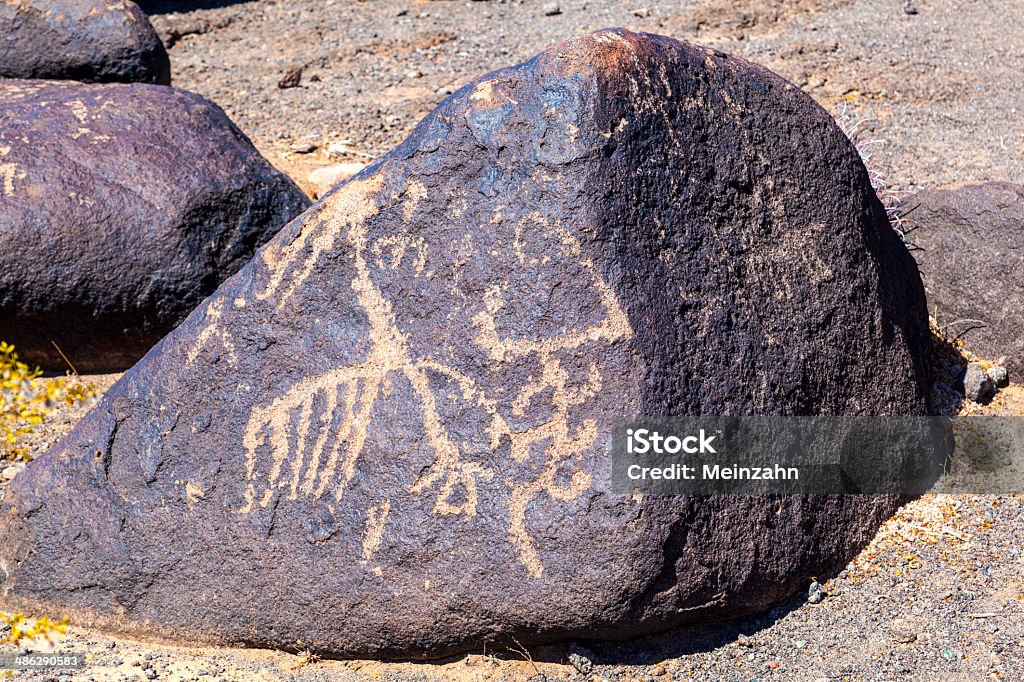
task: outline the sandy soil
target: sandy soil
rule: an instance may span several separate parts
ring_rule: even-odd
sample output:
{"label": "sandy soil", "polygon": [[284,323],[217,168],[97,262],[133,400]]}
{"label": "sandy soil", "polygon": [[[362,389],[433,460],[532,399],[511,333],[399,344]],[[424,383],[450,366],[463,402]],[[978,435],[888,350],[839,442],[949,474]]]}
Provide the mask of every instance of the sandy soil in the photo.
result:
{"label": "sandy soil", "polygon": [[[826,107],[861,121],[861,138],[886,140],[873,146],[872,164],[900,191],[950,181],[1021,179],[1024,168],[1024,91],[1017,86],[1024,69],[1024,38],[1012,28],[1024,23],[1022,3],[943,0],[847,0],[636,2],[585,0],[498,2],[391,0],[252,0],[146,0],[142,2],[170,49],[175,83],[216,100],[273,161],[303,184],[310,169],[341,161],[360,161],[383,154],[410,131],[415,122],[450,92],[485,71],[520,61],[564,37],[608,26],[625,26],[700,42],[764,64],[804,87]],[[845,570],[826,584],[829,597],[815,606],[801,594],[759,617],[683,630],[622,645],[578,643],[529,651],[487,651],[429,664],[315,660],[283,652],[173,646],[141,642],[75,629],[55,649],[91,655],[89,668],[67,678],[86,680],[515,680],[934,680],[1024,679],[1024,495],[926,495],[903,508]],[[40,454],[81,418],[82,410],[62,411],[31,445]],[[970,406],[972,411],[1024,415],[1024,388],[1014,385],[988,407]],[[289,66],[303,66],[301,86],[282,90],[276,85]],[[52,680],[53,674],[16,673],[15,679]],[[117,375],[93,378],[104,391]],[[292,151],[303,144],[316,147],[305,154]]]}

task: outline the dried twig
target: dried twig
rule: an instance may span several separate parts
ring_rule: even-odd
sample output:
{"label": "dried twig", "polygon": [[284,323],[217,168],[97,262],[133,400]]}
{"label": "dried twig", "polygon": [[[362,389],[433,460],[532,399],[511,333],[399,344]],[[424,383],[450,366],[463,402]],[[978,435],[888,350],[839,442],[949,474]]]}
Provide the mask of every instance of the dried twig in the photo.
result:
{"label": "dried twig", "polygon": [[79,375],[75,367],[59,347],[55,341],[51,340],[51,343],[60,355],[70,368],[74,376],[79,376]]}
{"label": "dried twig", "polygon": [[530,663],[537,677],[544,682],[547,682],[547,677],[540,671],[526,647],[520,643],[517,639],[512,638],[512,641],[519,647],[518,649],[510,648],[508,650],[518,654]]}

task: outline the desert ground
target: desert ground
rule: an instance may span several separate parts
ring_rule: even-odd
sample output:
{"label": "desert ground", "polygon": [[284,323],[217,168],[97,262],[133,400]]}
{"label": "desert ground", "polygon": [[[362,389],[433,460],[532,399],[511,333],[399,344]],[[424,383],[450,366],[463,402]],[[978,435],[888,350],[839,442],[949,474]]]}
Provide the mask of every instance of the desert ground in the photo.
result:
{"label": "desert ground", "polygon": [[[683,3],[595,0],[526,1],[310,0],[141,0],[170,51],[175,85],[204,95],[219,104],[274,164],[311,192],[307,177],[314,168],[345,162],[366,162],[385,153],[446,95],[487,71],[522,61],[565,37],[615,25],[705,44],[765,65],[802,87],[858,134],[871,168],[892,195],[944,183],[1024,178],[1024,94],[1018,84],[1024,69],[1024,39],[1014,28],[1024,23],[1024,5],[1012,1],[904,0],[688,1]],[[55,649],[90,655],[89,668],[61,677],[79,680],[768,680],[1024,680],[1024,494],[1007,495],[927,495],[906,505],[847,568],[824,584],[829,596],[815,605],[802,593],[759,617],[687,629],[636,642],[605,644],[586,642],[535,649],[484,651],[431,663],[319,660],[309,654],[141,642],[72,627]],[[1024,416],[1024,387],[1015,381],[988,406],[958,406],[976,412]],[[61,411],[30,444],[38,455],[72,428],[84,409]],[[287,71],[302,67],[298,87],[277,87]],[[86,376],[102,393],[118,375]],[[53,680],[53,674],[19,672],[14,679]]]}

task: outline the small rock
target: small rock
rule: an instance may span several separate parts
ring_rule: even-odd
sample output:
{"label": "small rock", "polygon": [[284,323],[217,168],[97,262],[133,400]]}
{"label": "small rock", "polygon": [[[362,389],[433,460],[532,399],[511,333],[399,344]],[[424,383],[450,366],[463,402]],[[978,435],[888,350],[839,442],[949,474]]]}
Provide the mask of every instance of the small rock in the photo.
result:
{"label": "small rock", "polygon": [[593,668],[593,664],[592,660],[593,654],[587,649],[576,645],[572,645],[569,650],[568,659],[571,665],[581,674],[585,675],[590,674]]}
{"label": "small rock", "polygon": [[812,581],[808,590],[808,602],[812,604],[817,604],[822,602],[825,598],[828,595],[823,586],[816,581]]}
{"label": "small rock", "polygon": [[987,403],[995,394],[995,385],[992,380],[979,363],[970,363],[967,368],[964,378],[964,387],[965,397],[972,401],[980,403]]}
{"label": "small rock", "polygon": [[4,468],[0,473],[0,479],[7,481],[12,480],[16,474],[24,468],[24,464],[13,464]]}
{"label": "small rock", "polygon": [[560,15],[562,12],[558,4],[554,3],[548,3],[543,6],[543,12],[545,16],[553,16]]}
{"label": "small rock", "polygon": [[209,675],[209,672],[205,669],[199,669],[196,673],[196,675],[201,677]]}
{"label": "small rock", "polygon": [[646,18],[652,16],[653,12],[650,8],[645,7],[633,10],[633,15],[640,18]]}
{"label": "small rock", "polygon": [[156,679],[158,676],[157,672],[152,668],[146,668],[144,672],[146,678],[150,680]]}
{"label": "small rock", "polygon": [[748,648],[752,648],[754,645],[753,639],[744,634],[739,634],[736,639],[735,642],[737,646]]}
{"label": "small rock", "polygon": [[453,90],[450,86],[442,86],[435,91],[435,94],[442,96],[446,96],[452,94]]}
{"label": "small rock", "polygon": [[917,633],[907,622],[902,619],[896,619],[891,622],[889,627],[895,641],[902,643],[911,643],[917,639]]}
{"label": "small rock", "polygon": [[298,143],[290,145],[290,151],[301,154],[307,154],[313,152],[318,148],[316,144],[305,142],[307,143]]}
{"label": "small rock", "polygon": [[423,77],[423,72],[418,69],[413,69],[406,72],[405,75],[408,78],[416,79]]}
{"label": "small rock", "polygon": [[291,65],[286,69],[285,73],[277,85],[279,89],[285,89],[298,87],[301,83],[303,67],[302,66],[296,65]]}
{"label": "small rock", "polygon": [[308,177],[308,181],[315,187],[315,196],[318,198],[323,196],[334,187],[350,178],[363,169],[366,165],[362,163],[343,163],[313,170]]}
{"label": "small rock", "polygon": [[649,671],[651,676],[656,677],[664,676],[668,672],[663,664],[658,664],[651,667]]}
{"label": "small rock", "polygon": [[908,0],[904,5],[903,9],[906,15],[918,15],[918,9],[916,5],[912,0]]}
{"label": "small rock", "polygon": [[987,370],[987,374],[997,388],[1005,388],[1009,383],[1009,374],[1007,368],[1002,366],[993,366]]}

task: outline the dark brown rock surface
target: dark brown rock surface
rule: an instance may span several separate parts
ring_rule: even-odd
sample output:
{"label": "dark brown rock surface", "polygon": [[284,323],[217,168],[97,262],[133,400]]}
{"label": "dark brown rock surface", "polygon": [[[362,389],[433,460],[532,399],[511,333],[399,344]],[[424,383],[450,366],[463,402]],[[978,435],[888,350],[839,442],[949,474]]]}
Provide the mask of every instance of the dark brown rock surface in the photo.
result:
{"label": "dark brown rock surface", "polygon": [[908,220],[913,242],[921,248],[913,253],[920,264],[930,310],[941,328],[964,339],[971,350],[993,361],[1005,356],[1011,370],[1024,371],[1024,186],[1006,181],[931,188],[907,198],[900,208]]}
{"label": "dark brown rock surface", "polygon": [[128,368],[256,253],[256,249],[309,205],[306,198],[287,177],[275,170],[216,106],[194,94],[154,85],[94,85],[40,81],[0,81],[0,230],[5,240],[0,256],[0,339],[14,344],[24,361],[62,372],[68,367],[52,344],[56,343],[80,372]]}
{"label": "dark brown rock surface", "polygon": [[649,35],[610,30],[565,42],[522,65],[489,74],[451,96],[396,150],[336,190],[283,232],[115,386],[66,440],[15,477],[0,517],[0,602],[72,610],[80,622],[173,636],[366,656],[430,657],[516,639],[524,644],[571,637],[626,637],[672,626],[758,611],[844,564],[894,508],[891,497],[626,497],[611,493],[609,451],[613,420],[637,414],[924,414],[927,410],[924,359],[929,343],[923,291],[914,263],[889,225],[855,150],[827,114],[798,89],[762,68],[704,49]]}
{"label": "dark brown rock surface", "polygon": [[147,17],[136,4],[128,0],[4,0],[0,5],[0,77],[22,79],[55,79],[91,82],[134,82],[170,85],[170,62],[164,47]]}

